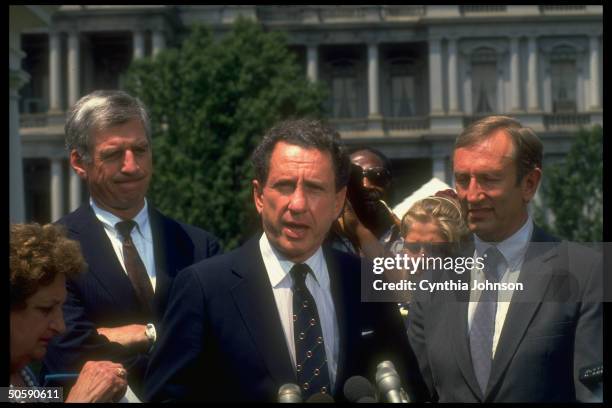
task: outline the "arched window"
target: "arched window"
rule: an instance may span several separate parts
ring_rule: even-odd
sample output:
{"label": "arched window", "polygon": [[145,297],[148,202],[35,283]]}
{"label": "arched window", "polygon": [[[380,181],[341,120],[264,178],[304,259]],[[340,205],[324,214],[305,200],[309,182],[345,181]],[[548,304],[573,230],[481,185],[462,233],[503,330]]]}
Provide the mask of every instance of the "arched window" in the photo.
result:
{"label": "arched window", "polygon": [[357,95],[356,72],[355,61],[348,59],[341,59],[330,62],[332,70],[331,75],[332,105],[332,115],[336,118],[353,118],[357,117],[357,107],[358,99]]}
{"label": "arched window", "polygon": [[550,65],[552,94],[553,112],[576,112],[576,93],[577,83],[576,60],[576,52],[574,48],[566,45],[561,45],[552,49],[550,56]]}
{"label": "arched window", "polygon": [[472,100],[473,112],[477,114],[492,113],[497,111],[497,55],[495,50],[487,47],[481,47],[474,51],[471,57],[471,72],[472,94]]}
{"label": "arched window", "polygon": [[391,115],[394,117],[407,117],[415,115],[415,89],[414,60],[402,58],[393,60],[390,63],[391,106],[392,110]]}

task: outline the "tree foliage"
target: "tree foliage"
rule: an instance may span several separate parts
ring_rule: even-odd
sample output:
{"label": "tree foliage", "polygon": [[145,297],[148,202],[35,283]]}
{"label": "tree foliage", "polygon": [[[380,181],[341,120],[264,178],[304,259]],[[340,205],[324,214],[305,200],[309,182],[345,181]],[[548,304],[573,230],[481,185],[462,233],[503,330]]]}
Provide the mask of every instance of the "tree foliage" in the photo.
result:
{"label": "tree foliage", "polygon": [[[564,161],[553,165],[549,169],[545,169],[547,181],[542,187],[543,199],[544,206],[550,211],[552,220],[548,222],[548,230],[558,236],[569,240],[587,242],[602,241],[603,223],[603,132],[602,126],[595,126],[591,129],[581,129]],[[541,225],[547,224],[542,222],[545,218],[543,208],[536,208],[536,217]]]}
{"label": "tree foliage", "polygon": [[253,177],[250,155],[266,130],[282,118],[304,116],[321,117],[325,95],[323,87],[308,82],[293,53],[288,49],[285,35],[279,32],[264,32],[259,24],[239,19],[230,32],[218,40],[204,26],[194,26],[179,48],[165,50],[156,57],[133,61],[126,75],[124,84],[127,90],[141,99],[149,109],[152,125],[154,160],[155,171],[149,195],[152,202],[165,213],[178,219],[207,229],[217,235],[228,250],[247,239],[257,222],[252,196],[251,181]]}

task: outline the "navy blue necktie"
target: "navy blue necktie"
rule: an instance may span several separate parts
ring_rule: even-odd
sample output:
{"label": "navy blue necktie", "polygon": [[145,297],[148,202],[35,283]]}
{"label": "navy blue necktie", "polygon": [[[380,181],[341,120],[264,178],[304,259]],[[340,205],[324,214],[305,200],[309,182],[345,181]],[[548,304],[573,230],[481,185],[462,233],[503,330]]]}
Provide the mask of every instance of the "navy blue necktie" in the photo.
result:
{"label": "navy blue necktie", "polygon": [[[480,297],[479,302],[474,313],[469,335],[471,356],[475,375],[483,394],[485,394],[491,370],[492,360],[492,350],[498,294],[498,290],[482,290]],[[499,263],[503,260],[503,256],[496,247],[492,246],[485,253],[483,271],[487,280],[492,283],[497,283],[500,279],[498,268]]]}
{"label": "navy blue necktie", "polygon": [[296,369],[297,383],[301,387],[303,400],[307,400],[310,395],[317,393],[330,394],[330,381],[324,342],[322,330],[316,305],[314,299],[305,284],[306,275],[313,271],[305,264],[295,264],[290,271],[293,281],[293,312],[294,334],[296,357]]}

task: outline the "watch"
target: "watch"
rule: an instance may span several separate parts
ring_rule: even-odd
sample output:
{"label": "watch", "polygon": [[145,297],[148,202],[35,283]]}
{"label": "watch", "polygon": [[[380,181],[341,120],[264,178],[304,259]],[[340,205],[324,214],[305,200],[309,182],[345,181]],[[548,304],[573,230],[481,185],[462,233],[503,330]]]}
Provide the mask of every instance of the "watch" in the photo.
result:
{"label": "watch", "polygon": [[150,344],[151,344],[155,343],[156,339],[156,331],[155,326],[151,323],[147,323],[145,329],[145,335],[148,339]]}

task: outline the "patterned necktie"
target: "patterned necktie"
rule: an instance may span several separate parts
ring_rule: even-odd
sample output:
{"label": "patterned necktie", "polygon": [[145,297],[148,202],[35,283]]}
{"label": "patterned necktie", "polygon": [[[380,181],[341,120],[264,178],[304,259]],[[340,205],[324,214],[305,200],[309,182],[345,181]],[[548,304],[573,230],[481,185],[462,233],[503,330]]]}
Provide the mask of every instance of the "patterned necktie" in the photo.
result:
{"label": "patterned necktie", "polygon": [[140,302],[147,312],[152,311],[152,302],[154,294],[153,288],[145,267],[131,238],[131,231],[137,223],[132,220],[118,222],[115,226],[122,238],[123,242],[123,252],[125,267],[129,278]]}
{"label": "patterned necktie", "polygon": [[330,381],[323,335],[316,304],[305,283],[306,276],[312,270],[305,264],[295,264],[290,271],[293,281],[293,310],[294,336],[296,356],[296,367],[297,383],[301,387],[303,400],[307,400],[314,393],[330,394]]}
{"label": "patterned necktie", "polygon": [[[497,304],[498,290],[482,290],[479,301],[474,314],[469,335],[470,343],[470,349],[474,371],[481,390],[484,396],[490,374],[492,362],[492,350]],[[492,246],[485,253],[483,271],[486,279],[490,282],[499,282],[498,267],[499,263],[503,260],[503,256],[497,248]]]}

